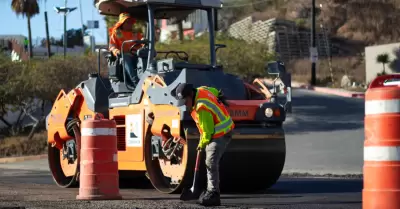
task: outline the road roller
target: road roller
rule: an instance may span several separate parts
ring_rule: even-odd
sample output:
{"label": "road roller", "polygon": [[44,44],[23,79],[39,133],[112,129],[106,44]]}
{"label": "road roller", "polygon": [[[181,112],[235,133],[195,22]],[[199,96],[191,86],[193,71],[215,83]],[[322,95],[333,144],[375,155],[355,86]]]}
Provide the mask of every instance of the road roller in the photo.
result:
{"label": "road roller", "polygon": [[[291,111],[291,88],[290,73],[287,73],[282,62],[276,61],[266,63],[265,71],[281,83],[270,88],[260,78],[249,83],[235,75],[224,72],[223,67],[216,62],[217,49],[229,47],[215,42],[215,28],[214,23],[216,11],[222,7],[222,1],[215,0],[96,0],[95,5],[101,15],[117,16],[122,12],[127,12],[137,19],[146,21],[146,31],[143,39],[126,41],[140,45],[141,49],[131,50],[132,55],[138,58],[137,69],[143,71],[137,86],[131,86],[124,82],[127,75],[124,70],[123,59],[108,52],[98,53],[98,60],[106,59],[108,64],[108,73],[100,72],[100,60],[98,72],[89,73],[87,80],[82,81],[72,90],[61,89],[46,120],[46,127],[48,134],[48,158],[50,170],[55,183],[64,189],[79,186],[79,163],[81,136],[80,125],[82,121],[101,115],[117,124],[118,167],[121,178],[126,177],[131,183],[137,181],[146,181],[161,193],[180,193],[182,188],[192,184],[196,155],[196,149],[200,136],[197,127],[185,106],[180,106],[173,94],[179,83],[192,83],[195,87],[210,86],[221,90],[229,103],[229,112],[235,124],[232,140],[220,162],[220,183],[222,191],[251,192],[267,189],[276,183],[280,176],[285,163],[286,149],[283,125],[287,113]],[[156,51],[155,46],[155,21],[162,19],[182,20],[197,10],[203,10],[208,17],[209,53],[210,63],[191,63],[187,53],[180,51]],[[244,50],[237,53],[246,53]]]}

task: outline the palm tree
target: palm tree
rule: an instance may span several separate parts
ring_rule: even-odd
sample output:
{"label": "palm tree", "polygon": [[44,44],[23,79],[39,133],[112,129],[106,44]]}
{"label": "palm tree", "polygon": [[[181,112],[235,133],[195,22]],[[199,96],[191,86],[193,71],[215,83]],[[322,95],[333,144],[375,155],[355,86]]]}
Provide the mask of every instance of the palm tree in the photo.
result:
{"label": "palm tree", "polygon": [[383,72],[381,73],[385,74],[385,65],[390,62],[389,57],[390,56],[386,53],[382,53],[384,54],[379,54],[376,58],[376,62],[379,63],[381,63],[383,66]]}
{"label": "palm tree", "polygon": [[22,15],[23,17],[27,17],[28,32],[29,48],[29,54],[31,58],[33,57],[32,48],[31,26],[32,25],[30,21],[32,17],[40,13],[39,9],[38,0],[12,0],[11,5],[13,11],[15,12],[17,16]]}

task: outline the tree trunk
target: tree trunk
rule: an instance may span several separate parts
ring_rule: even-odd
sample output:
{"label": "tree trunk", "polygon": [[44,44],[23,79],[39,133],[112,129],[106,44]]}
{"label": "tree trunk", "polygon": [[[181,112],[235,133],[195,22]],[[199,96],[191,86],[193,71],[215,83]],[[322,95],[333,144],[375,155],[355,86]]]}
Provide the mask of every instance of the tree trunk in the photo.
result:
{"label": "tree trunk", "polygon": [[29,57],[32,58],[33,56],[32,43],[31,28],[30,16],[28,14],[27,16],[27,21],[28,29],[28,33],[29,49]]}
{"label": "tree trunk", "polygon": [[385,63],[383,63],[383,73],[385,73]]}
{"label": "tree trunk", "polygon": [[182,44],[184,40],[183,26],[183,22],[181,19],[178,24],[178,29],[179,39]]}

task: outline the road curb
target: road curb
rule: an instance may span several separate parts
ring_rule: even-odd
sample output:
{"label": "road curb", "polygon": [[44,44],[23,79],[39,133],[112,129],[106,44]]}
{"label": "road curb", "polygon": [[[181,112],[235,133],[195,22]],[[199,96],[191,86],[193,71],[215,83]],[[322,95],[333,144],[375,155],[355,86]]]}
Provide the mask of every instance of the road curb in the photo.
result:
{"label": "road curb", "polygon": [[[365,93],[363,92],[355,92],[341,89],[337,89],[325,87],[318,87],[307,84],[295,82],[292,82],[292,86],[293,88],[304,89],[322,93],[335,95],[344,97],[359,98],[365,98]],[[264,81],[268,84],[272,84],[273,82],[272,80],[268,79],[264,79]]]}
{"label": "road curb", "polygon": [[44,155],[25,156],[17,157],[1,158],[0,159],[0,164],[5,164],[17,162],[21,162],[31,160],[37,160],[47,158],[47,154],[42,154]]}

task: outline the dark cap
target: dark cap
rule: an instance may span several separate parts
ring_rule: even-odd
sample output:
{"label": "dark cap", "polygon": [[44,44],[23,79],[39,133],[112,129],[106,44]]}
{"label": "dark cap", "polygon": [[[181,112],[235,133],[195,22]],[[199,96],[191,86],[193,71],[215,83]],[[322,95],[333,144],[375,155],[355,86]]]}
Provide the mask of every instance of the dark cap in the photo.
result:
{"label": "dark cap", "polygon": [[192,90],[193,90],[193,86],[192,84],[184,83],[180,83],[177,87],[175,91],[175,97],[179,100],[183,99],[191,94]]}

